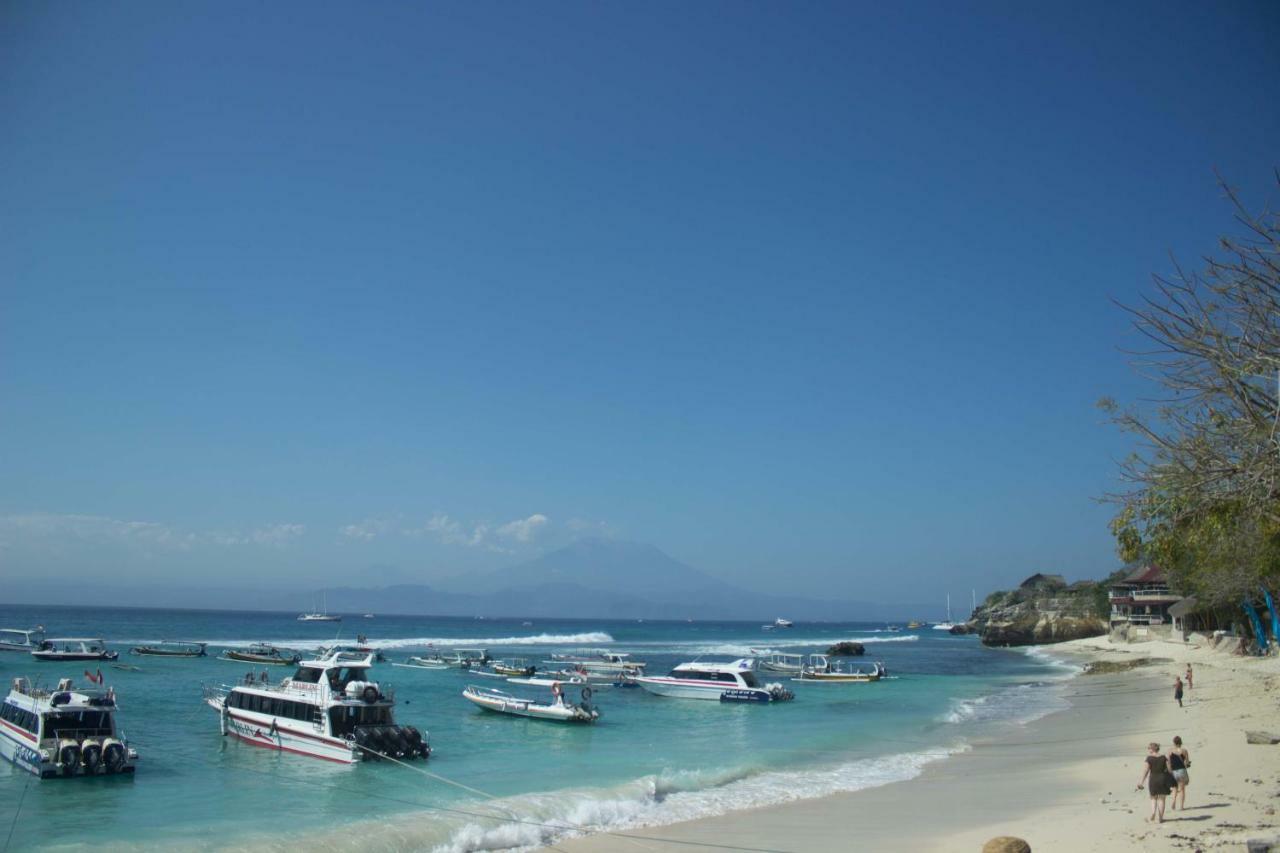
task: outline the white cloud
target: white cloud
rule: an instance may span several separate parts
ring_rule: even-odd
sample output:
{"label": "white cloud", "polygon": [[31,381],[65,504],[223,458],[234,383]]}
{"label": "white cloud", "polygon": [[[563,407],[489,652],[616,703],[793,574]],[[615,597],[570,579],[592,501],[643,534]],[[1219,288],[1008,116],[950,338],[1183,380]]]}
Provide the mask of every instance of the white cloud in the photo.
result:
{"label": "white cloud", "polygon": [[343,526],[339,530],[340,534],[349,538],[367,541],[386,534],[392,530],[392,522],[387,520],[370,518],[356,523]]}
{"label": "white cloud", "polygon": [[487,522],[465,524],[443,513],[437,513],[428,520],[421,530],[405,532],[430,534],[443,544],[480,548],[501,553],[513,553],[512,545],[526,545],[532,543],[539,533],[550,522],[546,515],[536,513],[524,519],[518,519],[496,526]]}
{"label": "white cloud", "polygon": [[72,539],[91,544],[113,543],[136,547],[143,546],[183,550],[202,545],[227,546],[249,545],[282,546],[305,533],[305,525],[293,523],[268,525],[248,532],[184,531],[157,522],[115,519],[110,517],[79,514],[25,513],[0,516],[0,535],[11,547],[17,543],[38,545],[50,543],[60,544]]}
{"label": "white cloud", "polygon": [[500,537],[522,543],[528,543],[537,535],[538,531],[546,526],[549,520],[546,516],[539,513],[535,513],[527,518],[509,522],[499,527],[496,532]]}

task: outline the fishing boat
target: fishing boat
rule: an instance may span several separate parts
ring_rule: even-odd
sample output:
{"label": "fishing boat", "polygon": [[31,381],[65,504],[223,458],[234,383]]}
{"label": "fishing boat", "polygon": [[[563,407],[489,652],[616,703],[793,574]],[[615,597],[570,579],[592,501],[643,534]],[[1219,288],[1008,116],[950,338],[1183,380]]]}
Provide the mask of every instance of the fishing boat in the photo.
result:
{"label": "fishing boat", "polygon": [[463,669],[470,669],[474,666],[486,666],[491,660],[488,651],[484,649],[460,649],[455,650],[449,661],[451,666]]}
{"label": "fishing boat", "polygon": [[447,669],[451,667],[451,663],[438,655],[430,655],[428,656],[410,656],[403,662],[396,662],[392,664],[393,666],[424,669],[439,670]]}
{"label": "fishing boat", "polygon": [[292,665],[297,663],[302,659],[298,653],[288,650],[282,650],[266,643],[256,643],[245,649],[225,649],[218,659],[235,662],[246,662],[267,665]]}
{"label": "fishing boat", "polygon": [[133,647],[130,651],[131,655],[165,657],[206,657],[207,644],[202,642],[186,641],[163,641],[158,643]]}
{"label": "fishing boat", "polygon": [[45,638],[43,625],[32,629],[14,629],[8,628],[0,629],[0,651],[25,652],[30,652],[39,647]]}
{"label": "fishing boat", "polygon": [[790,628],[794,626],[794,623],[790,620],[784,619],[779,617],[775,619],[774,623],[773,623],[776,628]]}
{"label": "fishing boat", "polygon": [[220,732],[256,746],[350,765],[363,760],[428,758],[431,750],[427,736],[412,726],[396,724],[393,712],[395,701],[392,687],[370,680],[369,671],[374,661],[371,655],[337,651],[316,659],[301,661],[294,675],[274,684],[247,680],[237,685],[206,686],[204,702],[219,713]]}
{"label": "fishing boat", "polygon": [[53,662],[84,661],[113,661],[119,658],[118,652],[108,649],[102,639],[82,638],[58,638],[43,640],[39,646],[31,651],[32,657],[38,660]]}
{"label": "fishing boat", "polygon": [[297,621],[312,622],[341,622],[343,618],[339,615],[332,615],[327,612],[327,605],[322,594],[322,604],[319,609],[313,608],[311,612],[301,614],[297,617]]}
{"label": "fishing boat", "polygon": [[683,663],[675,667],[668,676],[640,676],[633,679],[646,691],[664,697],[726,701],[768,702],[785,701],[795,697],[779,683],[761,684],[754,671],[754,660],[747,658],[728,663],[698,662]]}
{"label": "fishing boat", "polygon": [[508,660],[492,662],[491,666],[494,671],[505,676],[532,676],[536,671],[536,667],[528,664],[527,660],[523,658],[512,658]]}
{"label": "fishing boat", "polygon": [[912,620],[908,622],[906,627],[909,629],[918,629],[926,626],[925,624],[916,620]]}
{"label": "fishing boat", "polygon": [[0,756],[41,779],[133,773],[138,754],[118,732],[115,724],[116,700],[114,689],[101,686],[74,688],[71,679],[61,679],[54,690],[33,687],[27,678],[13,678],[12,688],[0,709]]}
{"label": "fishing boat", "polygon": [[899,632],[902,630],[901,626],[895,625],[889,625],[885,627],[885,631],[894,633]]}
{"label": "fishing boat", "polygon": [[752,654],[756,655],[756,667],[757,671],[787,674],[796,674],[803,670],[804,664],[804,659],[802,655],[774,652],[752,649]]}
{"label": "fishing boat", "polygon": [[374,619],[375,615],[371,613],[366,613],[365,615],[364,613],[362,618],[369,619]]}
{"label": "fishing boat", "polygon": [[809,656],[808,662],[797,676],[792,681],[827,683],[866,683],[878,681],[886,674],[883,664],[876,662],[872,670],[851,669],[846,664],[830,661],[826,655],[814,654]]}
{"label": "fishing boat", "polygon": [[553,698],[552,703],[541,703],[531,699],[515,696],[500,690],[470,685],[461,694],[474,704],[486,710],[505,714],[559,722],[593,723],[600,717],[599,710],[590,703],[591,689],[585,686],[581,692],[581,702],[575,705],[566,700],[557,684],[552,686]]}

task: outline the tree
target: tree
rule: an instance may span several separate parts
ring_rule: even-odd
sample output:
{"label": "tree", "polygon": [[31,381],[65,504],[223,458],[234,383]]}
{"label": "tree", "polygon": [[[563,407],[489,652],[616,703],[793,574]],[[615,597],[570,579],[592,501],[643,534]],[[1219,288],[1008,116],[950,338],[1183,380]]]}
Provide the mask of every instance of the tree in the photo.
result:
{"label": "tree", "polygon": [[1256,595],[1260,583],[1274,584],[1280,577],[1280,214],[1250,214],[1233,190],[1221,183],[1244,234],[1219,240],[1220,257],[1206,258],[1204,272],[1188,274],[1178,267],[1173,277],[1154,276],[1155,292],[1136,306],[1123,308],[1132,315],[1134,327],[1154,346],[1138,355],[1138,367],[1164,390],[1154,408],[1122,408],[1109,398],[1099,403],[1117,425],[1138,437],[1141,449],[1122,463],[1122,475],[1130,489],[1112,497],[1120,507],[1111,525],[1122,560],[1148,559],[1164,566],[1178,586],[1207,604],[1238,603],[1243,595]]}

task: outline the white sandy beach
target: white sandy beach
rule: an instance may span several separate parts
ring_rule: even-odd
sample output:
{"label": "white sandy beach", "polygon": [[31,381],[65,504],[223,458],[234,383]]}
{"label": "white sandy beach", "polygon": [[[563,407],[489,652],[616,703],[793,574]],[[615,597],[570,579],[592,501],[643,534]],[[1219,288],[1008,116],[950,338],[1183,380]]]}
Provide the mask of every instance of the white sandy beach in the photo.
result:
{"label": "white sandy beach", "polygon": [[[1083,662],[1163,658],[1169,660],[1115,674],[1078,676],[1065,689],[1071,708],[1032,722],[1010,738],[974,744],[972,750],[932,764],[916,779],[867,790],[629,832],[626,839],[604,834],[556,844],[556,849],[578,853],[612,850],[696,850],[700,844],[774,851],[979,851],[992,836],[1010,835],[1026,839],[1034,851],[1152,851],[1217,849],[1244,850],[1247,839],[1280,837],[1280,746],[1248,745],[1244,731],[1258,729],[1280,734],[1280,658],[1250,659],[1186,643],[1160,641],[1118,645],[1101,638],[1048,646],[1047,651]],[[1163,825],[1146,824],[1150,803],[1145,787],[1136,792],[1148,741],[1156,740],[1166,752],[1174,735],[1181,735],[1193,759],[1186,811],[1167,810]],[[1172,696],[1172,682],[1189,661],[1195,669],[1194,685],[1179,709]]]}

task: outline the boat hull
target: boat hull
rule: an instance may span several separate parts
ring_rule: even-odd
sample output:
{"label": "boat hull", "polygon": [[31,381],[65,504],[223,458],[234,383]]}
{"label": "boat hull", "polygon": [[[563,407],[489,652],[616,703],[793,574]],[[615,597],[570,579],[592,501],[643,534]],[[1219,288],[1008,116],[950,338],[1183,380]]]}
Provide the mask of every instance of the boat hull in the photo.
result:
{"label": "boat hull", "polygon": [[463,692],[463,696],[476,705],[486,710],[513,716],[518,716],[555,722],[576,723],[592,723],[598,718],[598,713],[593,709],[589,712],[572,705],[548,705],[503,694],[499,695],[485,691],[468,689]]}
{"label": "boat hull", "polygon": [[108,651],[98,653],[33,651],[31,656],[37,660],[49,662],[100,661],[113,661],[118,659],[118,652]]}
{"label": "boat hull", "polygon": [[359,749],[349,742],[326,735],[319,731],[307,731],[294,728],[293,723],[282,725],[279,719],[259,713],[225,709],[222,700],[210,698],[206,702],[220,715],[222,732],[257,747],[316,758],[340,764],[354,764],[360,761]]}
{"label": "boat hull", "polygon": [[750,701],[771,702],[772,696],[767,690],[755,688],[744,688],[729,684],[698,684],[685,681],[653,677],[641,677],[634,680],[645,690],[656,695],[672,698],[693,699],[712,701],[720,701],[726,692],[732,692],[738,702],[747,698],[746,694],[751,694]]}
{"label": "boat hull", "polygon": [[290,659],[279,657],[272,657],[252,655],[227,651],[219,658],[222,660],[236,662],[244,662],[267,665],[279,665],[284,666],[293,665],[299,662],[297,658]]}
{"label": "boat hull", "polygon": [[66,778],[75,778],[87,776],[130,775],[135,771],[132,757],[127,749],[124,764],[119,770],[108,772],[104,764],[100,764],[97,770],[93,772],[86,771],[83,764],[77,766],[75,772],[67,774],[63,773],[60,765],[53,761],[45,760],[36,747],[34,736],[14,727],[6,721],[0,721],[0,757],[17,768],[43,779]]}

